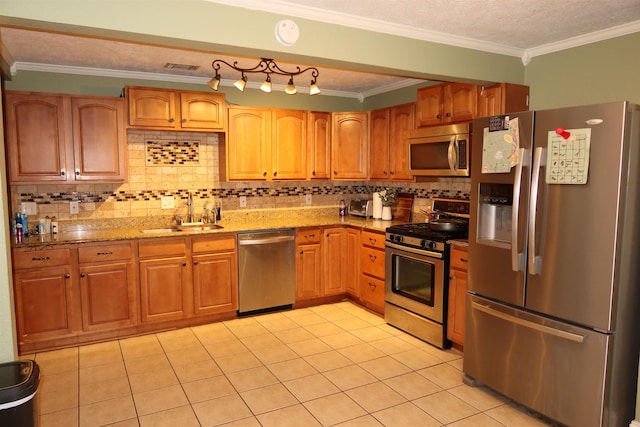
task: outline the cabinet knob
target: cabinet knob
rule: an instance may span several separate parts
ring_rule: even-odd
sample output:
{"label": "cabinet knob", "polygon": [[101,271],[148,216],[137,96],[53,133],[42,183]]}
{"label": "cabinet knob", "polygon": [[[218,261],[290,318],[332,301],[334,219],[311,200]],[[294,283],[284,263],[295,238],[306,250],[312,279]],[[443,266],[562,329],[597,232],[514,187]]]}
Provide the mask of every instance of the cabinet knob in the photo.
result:
{"label": "cabinet knob", "polygon": [[65,176],[66,173],[64,169],[61,169],[60,174],[60,176]]}
{"label": "cabinet knob", "polygon": [[85,276],[85,273],[81,273],[80,276],[82,278],[86,277]]}
{"label": "cabinet knob", "polygon": [[441,113],[440,115],[439,113],[436,117],[437,119],[441,119],[442,117]]}
{"label": "cabinet knob", "polygon": [[277,176],[277,172],[276,170],[273,174],[274,177]]}
{"label": "cabinet knob", "polygon": [[65,278],[68,279],[71,277],[70,274],[65,274]]}
{"label": "cabinet knob", "polygon": [[301,255],[304,253],[302,250],[298,253]]}
{"label": "cabinet knob", "polygon": [[377,239],[373,238],[369,238],[371,244],[374,245],[376,243]]}
{"label": "cabinet knob", "polygon": [[181,121],[182,123],[186,123],[187,121],[186,117],[185,119],[184,117]]}
{"label": "cabinet knob", "polygon": [[265,170],[263,173],[264,178],[265,177],[267,176],[267,172]]}
{"label": "cabinet knob", "polygon": [[315,176],[317,174],[315,173],[317,172],[313,171],[311,172],[312,176]]}
{"label": "cabinet knob", "polygon": [[468,263],[468,259],[464,258],[460,258],[460,260],[461,262]]}
{"label": "cabinet knob", "polygon": [[186,267],[187,265],[187,263],[185,262],[181,264],[183,265],[181,266]]}
{"label": "cabinet knob", "polygon": [[446,113],[446,117],[451,117],[451,113]]}
{"label": "cabinet knob", "polygon": [[75,175],[78,176],[80,175],[80,170],[78,169],[75,170]]}
{"label": "cabinet knob", "polygon": [[375,261],[377,257],[374,255],[369,254],[369,257],[372,262],[374,262]]}
{"label": "cabinet knob", "polygon": [[168,118],[168,122],[172,123],[176,120],[174,118],[170,118],[169,120]]}
{"label": "cabinet knob", "polygon": [[393,171],[388,172],[391,174],[389,175],[393,175],[396,173]]}
{"label": "cabinet knob", "polygon": [[194,265],[198,265],[198,261],[194,261]]}
{"label": "cabinet knob", "polygon": [[338,174],[337,171],[332,172],[335,174],[333,175],[337,175]]}

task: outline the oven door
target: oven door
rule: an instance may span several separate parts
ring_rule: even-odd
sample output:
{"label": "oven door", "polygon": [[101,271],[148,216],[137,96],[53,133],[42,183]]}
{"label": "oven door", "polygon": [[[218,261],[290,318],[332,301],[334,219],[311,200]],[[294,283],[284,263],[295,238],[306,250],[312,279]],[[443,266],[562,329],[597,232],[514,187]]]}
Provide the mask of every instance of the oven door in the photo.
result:
{"label": "oven door", "polygon": [[442,253],[432,252],[427,250],[410,248],[387,242],[385,254],[386,265],[385,274],[385,301],[441,324],[444,322],[445,280],[445,263]]}

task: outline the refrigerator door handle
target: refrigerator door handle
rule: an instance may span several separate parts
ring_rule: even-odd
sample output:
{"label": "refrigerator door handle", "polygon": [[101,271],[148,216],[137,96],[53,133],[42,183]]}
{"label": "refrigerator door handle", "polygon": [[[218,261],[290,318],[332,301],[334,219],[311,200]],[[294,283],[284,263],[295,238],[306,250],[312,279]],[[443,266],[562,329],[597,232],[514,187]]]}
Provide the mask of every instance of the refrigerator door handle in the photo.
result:
{"label": "refrigerator door handle", "polygon": [[551,335],[577,343],[583,343],[585,340],[585,336],[561,330],[509,315],[510,314],[503,313],[488,306],[483,305],[477,302],[472,302],[473,309],[480,311],[492,316],[545,334]]}
{"label": "refrigerator door handle", "polygon": [[534,152],[533,166],[531,188],[531,199],[529,207],[528,254],[528,270],[530,274],[535,275],[540,274],[542,269],[542,257],[536,255],[536,226],[538,201],[540,181],[541,167],[546,164],[546,149],[543,147],[537,147]]}
{"label": "refrigerator door handle", "polygon": [[528,151],[523,148],[519,148],[519,155],[520,161],[515,171],[515,175],[513,187],[512,217],[511,220],[512,227],[511,234],[512,271],[524,271],[525,257],[524,252],[519,253],[519,224],[518,220],[519,218],[520,198],[522,190],[522,171],[525,163],[528,163],[528,158],[524,157],[527,155]]}
{"label": "refrigerator door handle", "polygon": [[453,140],[450,142],[447,155],[448,155],[448,161],[451,172],[455,174],[457,167],[457,153],[458,147],[457,136],[454,136]]}

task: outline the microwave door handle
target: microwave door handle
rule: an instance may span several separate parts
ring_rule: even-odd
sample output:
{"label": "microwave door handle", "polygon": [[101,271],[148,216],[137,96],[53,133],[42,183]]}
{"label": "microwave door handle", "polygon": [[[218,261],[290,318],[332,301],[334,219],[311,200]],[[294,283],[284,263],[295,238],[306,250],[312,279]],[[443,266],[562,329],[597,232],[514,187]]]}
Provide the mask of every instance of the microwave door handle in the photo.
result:
{"label": "microwave door handle", "polygon": [[456,171],[457,161],[457,154],[456,156],[457,148],[457,136],[454,136],[449,145],[448,150],[448,161],[450,169],[453,175],[455,175]]}
{"label": "microwave door handle", "polygon": [[520,206],[520,201],[522,189],[522,173],[524,165],[529,163],[528,156],[527,158],[528,151],[523,148],[519,148],[519,156],[520,162],[516,167],[513,188],[512,214],[511,223],[512,224],[511,237],[512,271],[524,271],[525,258],[524,253],[519,252],[519,218],[520,214],[519,210]]}
{"label": "microwave door handle", "polygon": [[531,275],[536,275],[541,273],[541,267],[542,257],[536,255],[536,233],[537,211],[539,194],[541,167],[546,164],[546,150],[542,147],[535,148],[533,163],[533,167],[531,187],[531,198],[529,208],[529,225],[528,254],[528,270]]}

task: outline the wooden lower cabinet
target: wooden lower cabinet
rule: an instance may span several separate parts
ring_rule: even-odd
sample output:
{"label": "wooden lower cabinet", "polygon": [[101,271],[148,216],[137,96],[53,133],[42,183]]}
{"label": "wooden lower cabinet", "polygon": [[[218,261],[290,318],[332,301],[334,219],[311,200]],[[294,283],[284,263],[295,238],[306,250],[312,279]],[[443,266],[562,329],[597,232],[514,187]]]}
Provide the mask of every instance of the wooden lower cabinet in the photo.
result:
{"label": "wooden lower cabinet", "polygon": [[345,274],[345,231],[344,227],[334,227],[330,228],[325,228],[323,232],[323,263],[324,285],[324,294],[328,296],[342,294],[346,293]]}
{"label": "wooden lower cabinet", "polygon": [[318,298],[324,296],[323,279],[323,272],[321,240],[322,228],[310,228],[308,229],[298,229],[296,237],[296,301]]}
{"label": "wooden lower cabinet", "polygon": [[84,245],[78,248],[82,325],[82,331],[110,330],[131,326],[135,326],[138,322],[138,317],[133,242],[116,244]]}
{"label": "wooden lower cabinet", "polygon": [[361,272],[360,277],[360,298],[363,304],[370,309],[384,315],[384,295],[385,273],[385,237],[383,233],[378,233],[370,231],[362,231],[361,236],[360,265]]}
{"label": "wooden lower cabinet", "polygon": [[180,319],[186,316],[188,309],[187,303],[189,299],[188,286],[189,288],[188,266],[186,256],[148,259],[140,261],[140,294],[141,322],[155,322]]}
{"label": "wooden lower cabinet", "polygon": [[236,240],[233,235],[221,238],[202,237],[192,238],[193,289],[194,315],[200,315],[227,313],[235,313],[238,307],[238,272],[236,246]]}
{"label": "wooden lower cabinet", "polygon": [[466,305],[467,283],[468,248],[462,246],[453,246],[451,250],[448,302],[447,327],[447,338],[460,347],[464,346],[465,318]]}
{"label": "wooden lower cabinet", "polygon": [[360,274],[360,255],[359,257],[361,246],[361,230],[349,227],[345,231],[345,258],[343,263],[345,268],[345,274],[344,278],[346,293],[357,300],[360,298],[360,288],[359,284]]}

